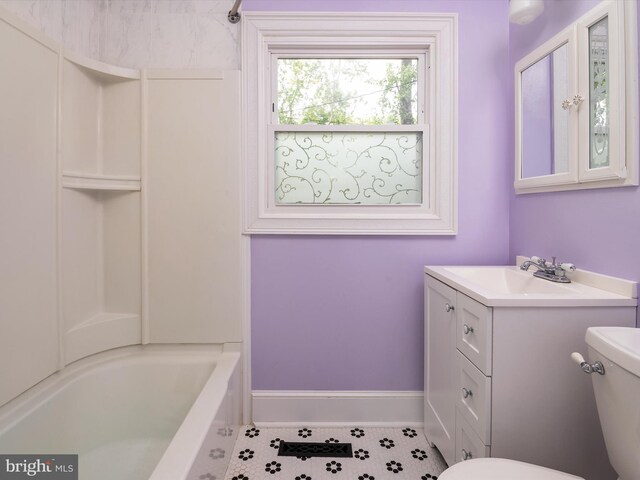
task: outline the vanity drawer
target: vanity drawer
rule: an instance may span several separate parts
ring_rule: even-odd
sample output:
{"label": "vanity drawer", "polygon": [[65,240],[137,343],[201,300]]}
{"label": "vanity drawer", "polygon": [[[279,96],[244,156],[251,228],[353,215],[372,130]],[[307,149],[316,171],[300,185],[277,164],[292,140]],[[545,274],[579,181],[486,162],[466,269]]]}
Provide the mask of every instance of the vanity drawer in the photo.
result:
{"label": "vanity drawer", "polygon": [[490,446],[484,444],[480,438],[461,413],[457,408],[456,415],[456,441],[455,462],[473,459],[490,457]]}
{"label": "vanity drawer", "polygon": [[484,444],[490,444],[491,436],[491,378],[486,376],[477,368],[463,355],[458,351],[459,360],[458,365],[458,385],[456,407],[469,424],[475,431]]}
{"label": "vanity drawer", "polygon": [[487,307],[482,304],[457,291],[456,338],[456,345],[459,350],[486,375],[491,376],[492,372],[492,361],[491,357],[492,347],[492,308]]}

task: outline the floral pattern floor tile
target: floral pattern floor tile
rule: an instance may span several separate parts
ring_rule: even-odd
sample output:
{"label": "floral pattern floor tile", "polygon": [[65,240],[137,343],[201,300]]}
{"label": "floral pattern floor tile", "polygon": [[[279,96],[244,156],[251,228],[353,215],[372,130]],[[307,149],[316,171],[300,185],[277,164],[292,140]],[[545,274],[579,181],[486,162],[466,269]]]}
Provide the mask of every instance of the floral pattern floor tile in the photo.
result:
{"label": "floral pattern floor tile", "polygon": [[[429,446],[422,430],[413,428],[320,428],[312,427],[290,428],[259,428],[252,426],[245,426],[240,429],[225,480],[404,480],[435,480],[447,466],[438,451]],[[352,444],[353,458],[314,457],[310,458],[278,456],[278,450],[281,440],[293,442],[335,442]]]}

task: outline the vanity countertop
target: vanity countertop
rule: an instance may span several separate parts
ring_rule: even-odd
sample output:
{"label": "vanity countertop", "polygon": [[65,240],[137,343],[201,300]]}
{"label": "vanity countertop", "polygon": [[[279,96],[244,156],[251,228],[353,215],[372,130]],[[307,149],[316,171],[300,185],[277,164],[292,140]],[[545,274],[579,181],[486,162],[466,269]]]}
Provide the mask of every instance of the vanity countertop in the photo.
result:
{"label": "vanity countertop", "polygon": [[487,306],[504,307],[565,307],[588,306],[592,307],[603,306],[637,306],[637,283],[631,281],[580,270],[567,274],[572,281],[571,283],[556,283],[533,276],[533,271],[524,271],[515,266],[425,266],[424,272],[481,303]]}

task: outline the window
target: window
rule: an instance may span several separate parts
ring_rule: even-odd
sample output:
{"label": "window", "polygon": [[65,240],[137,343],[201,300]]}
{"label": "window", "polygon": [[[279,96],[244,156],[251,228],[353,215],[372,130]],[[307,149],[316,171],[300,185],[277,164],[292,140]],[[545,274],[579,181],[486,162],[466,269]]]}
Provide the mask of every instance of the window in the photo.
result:
{"label": "window", "polygon": [[[273,101],[275,153],[274,158],[276,204],[341,205],[375,205],[422,204],[424,116],[424,76],[426,52],[420,52],[416,57],[362,58],[362,51],[348,56],[314,58],[273,53],[277,86],[276,97]],[[353,131],[354,126],[361,127],[361,131]]]}
{"label": "window", "polygon": [[246,143],[244,153],[246,181],[246,233],[388,234],[454,234],[456,229],[455,170],[456,21],[454,15],[296,14],[251,13],[245,13],[243,33],[244,128]]}

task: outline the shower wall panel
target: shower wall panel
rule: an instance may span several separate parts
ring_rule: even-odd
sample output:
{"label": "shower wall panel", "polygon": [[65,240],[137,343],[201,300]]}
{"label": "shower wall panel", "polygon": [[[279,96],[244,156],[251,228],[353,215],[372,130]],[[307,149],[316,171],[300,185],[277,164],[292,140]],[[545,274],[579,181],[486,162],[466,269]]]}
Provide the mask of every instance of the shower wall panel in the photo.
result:
{"label": "shower wall panel", "polygon": [[46,39],[25,34],[4,21],[0,14],[0,63],[2,70],[0,77],[0,199],[0,363],[0,405],[55,371],[58,365],[57,225],[57,141],[58,53]]}

